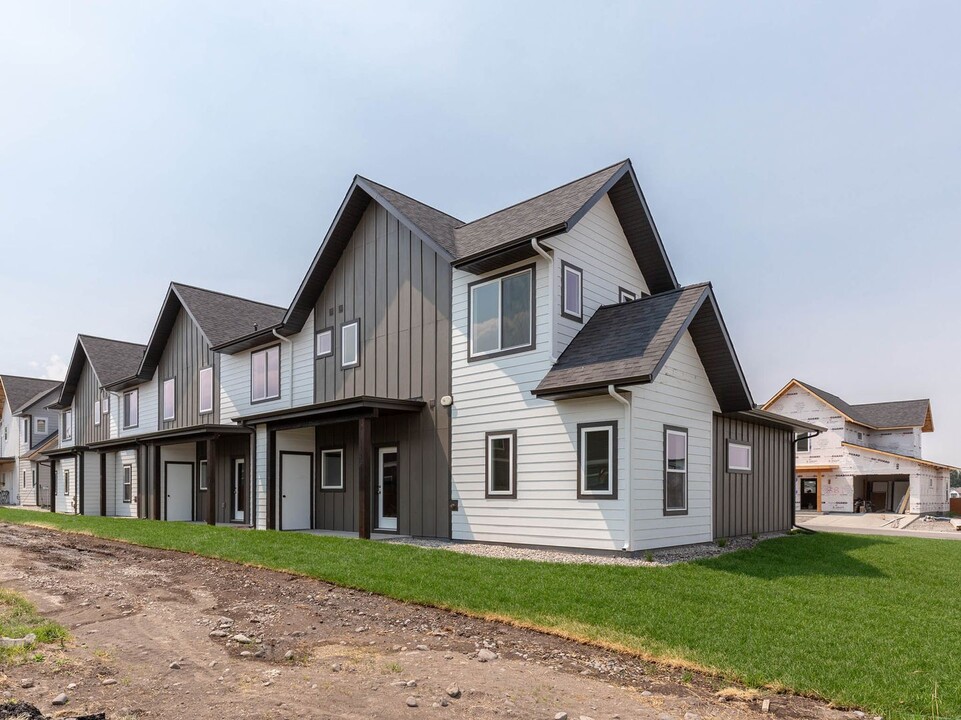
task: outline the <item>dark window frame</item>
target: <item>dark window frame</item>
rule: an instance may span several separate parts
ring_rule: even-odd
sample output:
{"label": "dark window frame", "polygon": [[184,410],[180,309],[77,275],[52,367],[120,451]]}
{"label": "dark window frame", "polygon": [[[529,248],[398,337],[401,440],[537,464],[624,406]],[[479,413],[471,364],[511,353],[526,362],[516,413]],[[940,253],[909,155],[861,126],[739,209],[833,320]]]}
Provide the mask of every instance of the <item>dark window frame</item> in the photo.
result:
{"label": "dark window frame", "polygon": [[[319,486],[321,492],[335,492],[342,493],[346,492],[347,485],[346,478],[346,447],[342,446],[333,446],[318,448],[319,470],[320,481]],[[326,474],[324,460],[326,454],[336,452],[340,454],[341,474],[341,479],[340,486],[326,486],[324,483]]]}
{"label": "dark window frame", "polygon": [[[214,385],[215,373],[213,364],[200,368],[198,375],[198,415],[206,415],[214,413],[215,404],[215,390]],[[204,373],[209,372],[210,380],[210,406],[207,410],[202,407],[202,399],[203,381]]]}
{"label": "dark window frame", "polygon": [[[537,347],[537,275],[535,262],[518,267],[490,276],[469,283],[467,289],[468,315],[468,362],[480,362],[517,353],[534,351]],[[529,271],[531,276],[531,325],[530,344],[519,347],[492,351],[475,355],[473,349],[473,325],[472,321],[473,307],[473,287],[497,280],[499,281],[509,276]]]}
{"label": "dark window frame", "polygon": [[[662,482],[663,516],[684,516],[689,514],[689,486],[690,460],[689,445],[690,437],[688,428],[668,425],[663,426],[663,452],[662,463],[663,469]],[[668,458],[668,432],[679,433],[685,435],[685,460],[684,481],[684,509],[669,509],[667,503]]]}
{"label": "dark window frame", "polygon": [[[282,369],[283,363],[281,343],[277,342],[251,351],[249,357],[250,365],[249,392],[251,405],[274,401],[282,398]],[[265,353],[265,368],[264,385],[265,397],[258,399],[254,399],[253,369],[254,363],[254,356],[261,353]],[[266,353],[274,348],[278,348],[277,363],[278,382],[277,385],[278,390],[276,395],[269,395],[269,382],[268,380],[270,368]]]}
{"label": "dark window frame", "polygon": [[[122,464],[122,503],[127,504],[131,504],[133,495],[133,464]],[[130,483],[127,482],[127,476],[129,470]]]}
{"label": "dark window frame", "polygon": [[[633,291],[623,287],[619,285],[618,290],[618,305],[627,302],[632,302],[638,300],[638,295]],[[625,296],[630,296],[629,299],[625,299]]]}
{"label": "dark window frame", "polygon": [[[485,446],[485,499],[516,499],[517,495],[517,429],[490,431],[486,432],[484,440]],[[511,437],[511,460],[510,467],[511,475],[510,492],[491,491],[491,462],[490,441],[495,438]]]}
{"label": "dark window frame", "polygon": [[[315,332],[314,344],[315,358],[317,359],[321,359],[333,356],[335,353],[336,346],[334,340],[335,328],[331,326],[320,329]],[[328,352],[321,354],[317,348],[317,343],[320,336],[325,333],[330,333],[330,349]]]}
{"label": "dark window frame", "polygon": [[[124,392],[123,395],[121,411],[122,415],[121,422],[122,420],[123,429],[131,429],[139,427],[139,412],[140,408],[139,401],[139,388],[134,388]],[[136,422],[132,424],[128,424],[129,418],[128,408],[129,406],[127,398],[136,394],[137,402]]]}
{"label": "dark window frame", "polygon": [[[796,452],[811,452],[811,443],[812,437],[805,433],[796,433]],[[802,450],[801,444],[802,440],[805,446]]]}
{"label": "dark window frame", "polygon": [[[729,439],[726,441],[725,464],[726,472],[730,474],[735,474],[748,475],[753,473],[753,462],[754,460],[753,445],[749,442]],[[733,468],[731,464],[731,456],[730,451],[732,445],[749,448],[749,465],[751,466],[746,469],[740,468]]]}
{"label": "dark window frame", "polygon": [[[340,362],[340,366],[342,370],[353,369],[361,366],[362,352],[362,319],[358,317],[353,319],[344,321],[340,326],[341,343]],[[356,357],[354,362],[349,364],[344,364],[344,357],[343,353],[347,346],[343,338],[344,330],[351,325],[356,325],[356,340],[355,345]]]}
{"label": "dark window frame", "polygon": [[[584,271],[583,269],[562,259],[561,264],[561,316],[565,318],[576,322],[583,323],[584,309]],[[568,311],[566,306],[567,300],[567,287],[566,276],[568,270],[572,271],[577,274],[579,281],[579,314],[575,314]]]}
{"label": "dark window frame", "polygon": [[[613,420],[609,421],[600,421],[577,424],[577,498],[587,500],[616,500],[618,496],[618,421]],[[597,430],[603,428],[609,429],[611,438],[610,479],[611,491],[606,493],[594,492],[584,492],[583,487],[584,482],[583,463],[583,430]]]}

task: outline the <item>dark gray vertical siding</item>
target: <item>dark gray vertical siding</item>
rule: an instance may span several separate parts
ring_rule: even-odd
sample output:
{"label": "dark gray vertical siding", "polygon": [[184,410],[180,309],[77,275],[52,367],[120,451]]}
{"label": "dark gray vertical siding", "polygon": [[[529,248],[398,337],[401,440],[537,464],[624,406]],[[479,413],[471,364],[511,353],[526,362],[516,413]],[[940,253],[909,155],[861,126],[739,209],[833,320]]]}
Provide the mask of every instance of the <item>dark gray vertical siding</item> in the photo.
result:
{"label": "dark gray vertical siding", "polygon": [[[450,355],[452,270],[448,262],[381,206],[372,202],[365,212],[339,262],[315,306],[316,328],[334,327],[334,356],[315,360],[315,402],[323,402],[363,395],[400,399],[420,398],[429,404],[418,414],[376,419],[373,424],[374,444],[398,443],[401,481],[398,533],[404,534],[449,537],[450,421],[448,410],[440,406],[440,398],[451,393]],[[318,449],[341,443],[347,449],[345,460],[347,490],[343,492],[317,492],[315,509],[319,528],[356,531],[356,430],[355,426],[318,426]],[[361,365],[356,368],[340,369],[342,323],[361,319]]]}
{"label": "dark gray vertical siding", "polygon": [[[83,445],[101,440],[109,440],[109,416],[104,416],[101,411],[100,426],[94,424],[94,403],[98,400],[103,400],[104,394],[90,363],[85,361],[83,366],[74,397],[74,445]],[[110,402],[114,402],[114,398],[110,398]]]}
{"label": "dark gray vertical siding", "polygon": [[[714,470],[713,498],[714,537],[731,537],[756,533],[783,531],[790,528],[790,513],[792,498],[791,459],[793,432],[715,414],[713,460]],[[727,473],[727,444],[728,440],[749,444],[752,448],[752,471],[748,473]]]}
{"label": "dark gray vertical siding", "polygon": [[[219,387],[219,377],[215,367],[213,383],[214,412],[201,415],[199,411],[199,374],[201,369],[212,366],[219,362],[200,330],[185,311],[181,309],[168,338],[159,362],[157,375],[158,389],[158,416],[160,430],[179,429],[202,424],[214,424],[218,423]],[[163,421],[163,382],[171,377],[176,378],[175,389],[175,418],[171,421]]]}
{"label": "dark gray vertical siding", "polygon": [[[233,459],[242,458],[246,461],[248,491],[250,480],[250,472],[252,465],[250,455],[250,439],[244,435],[236,436],[222,436],[216,440],[217,445],[216,484],[216,501],[217,507],[216,520],[219,524],[233,522],[232,509]],[[195,495],[194,502],[194,520],[203,522],[207,516],[207,491],[200,491],[199,484],[200,460],[206,460],[206,440],[197,442]],[[246,522],[250,520],[250,512],[248,506]],[[211,474],[208,466],[208,483]]]}

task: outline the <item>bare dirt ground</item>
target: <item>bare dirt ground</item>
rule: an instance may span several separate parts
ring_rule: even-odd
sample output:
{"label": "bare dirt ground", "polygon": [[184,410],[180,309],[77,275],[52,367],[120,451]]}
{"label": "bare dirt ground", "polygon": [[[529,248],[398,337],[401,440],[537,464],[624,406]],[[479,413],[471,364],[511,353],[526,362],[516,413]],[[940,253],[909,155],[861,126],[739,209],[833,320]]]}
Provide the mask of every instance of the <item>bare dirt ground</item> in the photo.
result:
{"label": "bare dirt ground", "polygon": [[[809,699],[772,694],[745,699],[721,699],[718,694],[728,683],[543,634],[427,608],[418,607],[300,577],[196,557],[32,528],[0,524],[0,585],[25,594],[46,615],[65,625],[74,637],[64,650],[44,648],[42,660],[0,668],[0,697],[29,701],[51,716],[62,717],[105,711],[107,718],[542,718],[550,720],[563,711],[571,718],[672,720],[778,718],[851,718],[853,713],[836,711]],[[70,697],[66,708],[50,705],[61,691]],[[770,699],[770,713],[762,713],[763,698]],[[250,642],[231,639],[242,633]]]}

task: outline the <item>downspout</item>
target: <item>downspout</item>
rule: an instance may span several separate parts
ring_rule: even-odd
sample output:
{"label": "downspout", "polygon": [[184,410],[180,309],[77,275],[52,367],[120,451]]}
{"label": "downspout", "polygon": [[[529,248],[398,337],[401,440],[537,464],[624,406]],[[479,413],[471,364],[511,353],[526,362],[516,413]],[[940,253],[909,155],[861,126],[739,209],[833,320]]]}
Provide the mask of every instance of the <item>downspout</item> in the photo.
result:
{"label": "downspout", "polygon": [[273,328],[271,332],[278,339],[289,346],[289,407],[293,408],[294,365],[293,348],[293,344],[290,339],[279,334],[277,328]]}
{"label": "downspout", "polygon": [[807,532],[814,532],[806,528],[800,528],[796,523],[796,512],[795,489],[797,481],[796,462],[797,443],[805,439],[810,440],[820,435],[822,431],[819,430],[807,435],[796,436],[792,443],[792,448],[790,465],[791,469],[790,479],[791,483],[790,494],[791,507],[790,518],[790,525],[791,529],[798,529]]}
{"label": "downspout", "polygon": [[610,396],[625,406],[625,435],[626,439],[625,472],[627,479],[625,497],[626,510],[625,541],[622,549],[626,552],[631,552],[633,547],[632,538],[632,480],[631,467],[632,445],[632,404],[619,393],[613,384],[608,386],[608,392]]}
{"label": "downspout", "polygon": [[555,282],[554,261],[552,256],[539,243],[536,237],[531,238],[531,245],[534,251],[546,260],[548,264],[549,287],[548,290],[549,294],[548,301],[549,313],[548,336],[550,360],[552,365],[557,362],[557,357],[555,354],[554,331],[554,312]]}

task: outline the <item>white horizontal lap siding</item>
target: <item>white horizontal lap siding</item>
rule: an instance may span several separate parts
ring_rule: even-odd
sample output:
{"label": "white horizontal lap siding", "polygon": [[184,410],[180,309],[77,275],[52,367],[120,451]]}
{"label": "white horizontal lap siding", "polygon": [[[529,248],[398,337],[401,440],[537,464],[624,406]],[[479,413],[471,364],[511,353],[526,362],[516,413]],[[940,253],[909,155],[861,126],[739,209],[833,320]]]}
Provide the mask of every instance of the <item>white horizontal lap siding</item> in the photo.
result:
{"label": "white horizontal lap siding", "polygon": [[[281,370],[280,386],[281,394],[278,399],[255,403],[251,402],[251,351],[245,351],[232,355],[222,355],[220,377],[221,422],[228,423],[234,418],[291,407],[291,353],[293,353],[293,406],[308,405],[314,403],[314,331],[313,312],[311,312],[301,332],[289,337],[290,343],[280,342]],[[265,347],[276,344],[276,340],[260,346]]]}
{"label": "white horizontal lap siding", "polygon": [[[626,523],[622,500],[577,499],[577,423],[618,420],[618,465],[622,479],[625,459],[624,407],[609,397],[582,399],[556,403],[534,398],[530,392],[550,369],[548,286],[547,263],[539,259],[536,265],[536,322],[537,346],[535,350],[472,363],[467,361],[467,286],[480,278],[455,269],[453,283],[453,366],[452,453],[453,496],[460,508],[452,514],[452,535],[455,539],[615,550],[623,544]],[[487,431],[512,430],[517,431],[517,499],[486,498],[485,444]],[[624,497],[624,483],[619,477],[618,498]]]}
{"label": "white horizontal lap siding", "polygon": [[[712,541],[713,537],[712,524],[712,478],[713,416],[719,409],[714,393],[689,333],[685,333],[653,383],[631,387],[632,397],[633,444],[632,465],[633,485],[632,506],[634,549],[643,549]],[[687,515],[664,515],[664,426],[685,428],[688,433],[688,486]]]}

